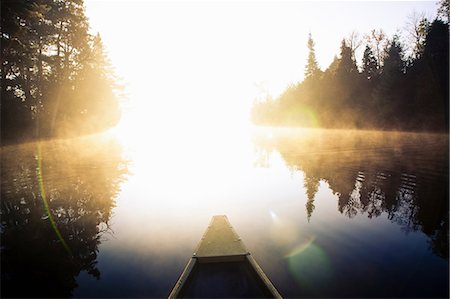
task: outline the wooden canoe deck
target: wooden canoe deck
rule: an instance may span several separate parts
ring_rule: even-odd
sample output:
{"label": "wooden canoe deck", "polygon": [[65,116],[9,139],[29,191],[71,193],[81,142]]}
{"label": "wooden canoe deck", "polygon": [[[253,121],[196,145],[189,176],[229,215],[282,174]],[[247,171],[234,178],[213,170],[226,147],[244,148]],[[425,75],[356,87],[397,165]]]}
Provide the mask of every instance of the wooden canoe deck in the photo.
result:
{"label": "wooden canoe deck", "polygon": [[221,215],[219,216],[214,216],[199,244],[194,254],[194,257],[198,258],[200,262],[209,261],[209,262],[220,261],[229,261],[243,259],[243,256],[247,255],[248,251],[240,238],[236,233],[230,224],[226,216]]}
{"label": "wooden canoe deck", "polygon": [[282,298],[276,289],[249,252],[240,238],[233,229],[225,215],[214,216],[192,257],[189,261],[169,296],[169,298],[208,298],[215,297],[238,298]]}

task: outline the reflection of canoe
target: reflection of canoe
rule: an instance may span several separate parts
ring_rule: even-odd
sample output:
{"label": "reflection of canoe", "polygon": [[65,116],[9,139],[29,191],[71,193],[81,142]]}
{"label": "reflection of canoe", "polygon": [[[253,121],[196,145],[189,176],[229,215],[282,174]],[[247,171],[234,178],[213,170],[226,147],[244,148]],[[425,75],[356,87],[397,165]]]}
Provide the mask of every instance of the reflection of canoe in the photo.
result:
{"label": "reflection of canoe", "polygon": [[232,228],[226,216],[214,216],[207,230],[201,240],[195,252],[189,261],[169,296],[169,298],[200,298],[204,297],[241,298],[281,298],[281,296],[248,251],[239,237]]}

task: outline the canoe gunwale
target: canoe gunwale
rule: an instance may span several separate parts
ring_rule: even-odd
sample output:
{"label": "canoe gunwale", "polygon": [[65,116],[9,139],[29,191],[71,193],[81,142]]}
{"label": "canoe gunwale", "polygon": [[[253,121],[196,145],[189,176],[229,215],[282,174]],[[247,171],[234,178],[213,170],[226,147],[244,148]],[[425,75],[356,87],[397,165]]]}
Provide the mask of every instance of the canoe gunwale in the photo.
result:
{"label": "canoe gunwale", "polygon": [[[181,291],[184,285],[188,280],[191,273],[197,263],[215,263],[226,262],[247,261],[264,284],[273,296],[275,298],[282,298],[282,297],[270,280],[265,274],[259,265],[250,253],[245,255],[224,257],[219,257],[203,258],[203,261],[200,261],[200,259],[194,256],[190,258],[182,273],[168,297],[169,299],[178,298]],[[240,259],[236,260],[239,256]]]}
{"label": "canoe gunwale", "polygon": [[189,276],[197,261],[196,257],[191,257],[184,269],[182,273],[168,297],[170,299],[177,298],[181,291],[186,281],[188,280]]}
{"label": "canoe gunwale", "polygon": [[[168,297],[169,298],[178,298],[182,291],[184,286],[188,280],[196,264],[226,263],[241,262],[246,263],[253,269],[256,276],[274,298],[283,298],[280,294],[242,242],[240,237],[236,233],[225,215],[213,217],[209,226],[198,245],[196,251],[189,260],[183,271]],[[227,235],[225,238],[229,243],[233,241],[234,245],[228,246],[223,250],[219,247],[224,245],[223,240],[220,239],[223,234]],[[216,226],[212,227],[215,222]],[[221,246],[216,246],[218,244]]]}
{"label": "canoe gunwale", "polygon": [[275,298],[282,298],[281,294],[278,291],[264,272],[256,261],[250,253],[246,257],[251,266],[253,267],[257,274]]}

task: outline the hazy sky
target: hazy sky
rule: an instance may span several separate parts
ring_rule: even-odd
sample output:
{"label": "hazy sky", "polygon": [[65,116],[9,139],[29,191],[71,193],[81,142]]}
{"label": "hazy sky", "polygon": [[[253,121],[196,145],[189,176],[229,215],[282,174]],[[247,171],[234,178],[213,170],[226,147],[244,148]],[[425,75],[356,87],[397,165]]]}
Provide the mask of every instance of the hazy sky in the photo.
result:
{"label": "hazy sky", "polygon": [[92,30],[101,34],[112,62],[118,73],[128,85],[128,91],[131,95],[129,104],[141,111],[158,111],[153,117],[171,114],[179,119],[191,114],[201,121],[228,117],[230,113],[238,119],[246,119],[253,100],[267,92],[274,95],[278,94],[289,84],[302,80],[307,54],[307,36],[310,31],[315,41],[317,58],[321,68],[326,69],[335,55],[339,53],[340,41],[355,29],[362,35],[373,29],[381,28],[391,37],[396,31],[404,28],[407,18],[413,11],[424,12],[431,20],[435,17],[437,6],[436,1],[409,2],[403,1],[309,1],[176,1],[136,1],[86,0],[86,7]]}

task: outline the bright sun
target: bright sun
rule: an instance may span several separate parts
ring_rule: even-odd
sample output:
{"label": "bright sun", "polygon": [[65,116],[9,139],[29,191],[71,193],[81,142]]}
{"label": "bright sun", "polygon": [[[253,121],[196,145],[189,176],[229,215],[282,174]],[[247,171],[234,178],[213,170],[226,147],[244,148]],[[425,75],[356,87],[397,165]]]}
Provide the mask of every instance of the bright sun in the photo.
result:
{"label": "bright sun", "polygon": [[236,3],[232,5],[222,2],[185,2],[125,1],[98,1],[87,1],[87,11],[93,28],[101,33],[110,57],[119,76],[123,78],[127,87],[128,99],[124,104],[122,121],[116,130],[123,138],[133,139],[137,135],[163,130],[167,133],[182,132],[211,135],[211,131],[233,134],[240,133],[249,126],[251,105],[255,99],[279,93],[291,82],[298,81],[302,75],[302,68],[289,61],[289,57],[297,56],[303,59],[306,48],[303,40],[293,40],[289,47],[280,52],[280,45],[283,39],[299,29],[289,25],[289,19],[277,18],[276,22],[292,28],[292,32],[276,30],[272,12],[276,5],[260,5],[256,11],[254,5]]}
{"label": "bright sun", "polygon": [[86,0],[86,10],[93,32],[100,32],[110,58],[119,77],[123,78],[129,98],[124,103],[122,120],[116,131],[124,138],[133,139],[153,133],[163,133],[184,132],[189,135],[213,135],[209,132],[238,134],[249,125],[250,111],[253,101],[280,94],[288,85],[301,81],[307,56],[307,34],[312,33],[316,46],[316,54],[320,68],[325,69],[339,52],[339,46],[343,37],[357,29],[362,34],[376,28],[384,28],[389,36],[393,35],[412,10],[435,10],[434,3],[427,2],[357,1],[344,2],[340,1],[226,1],[212,0],[208,1],[98,0]]}
{"label": "bright sun", "polygon": [[[180,213],[216,199],[209,207],[218,213],[223,213],[217,202],[230,200],[227,190],[240,190],[245,195],[251,184],[247,179],[255,175],[252,163],[254,152],[251,142],[250,110],[254,100],[280,94],[288,85],[301,81],[307,56],[306,38],[311,31],[316,44],[316,54],[320,67],[325,70],[338,52],[342,38],[356,28],[362,33],[382,26],[390,36],[404,20],[397,16],[409,14],[409,10],[399,5],[394,8],[391,1],[373,2],[369,8],[357,1],[340,2],[310,1],[218,1],[214,0],[189,2],[153,1],[86,0],[86,8],[93,30],[100,33],[114,67],[126,86],[127,99],[123,102],[121,123],[110,131],[121,139],[132,164],[131,171],[135,178],[123,186],[135,193],[123,202],[134,210],[150,211],[155,202],[147,198],[158,198],[158,205],[177,206]],[[230,186],[230,180],[236,185]]]}

